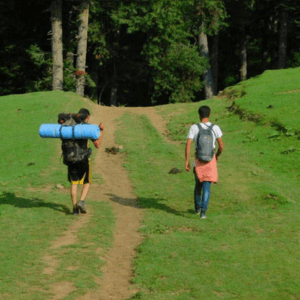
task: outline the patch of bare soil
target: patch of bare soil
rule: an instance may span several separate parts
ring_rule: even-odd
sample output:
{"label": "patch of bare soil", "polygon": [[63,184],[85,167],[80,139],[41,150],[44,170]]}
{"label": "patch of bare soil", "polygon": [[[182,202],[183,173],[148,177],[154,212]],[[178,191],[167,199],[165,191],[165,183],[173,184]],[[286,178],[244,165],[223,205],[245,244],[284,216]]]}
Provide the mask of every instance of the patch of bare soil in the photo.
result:
{"label": "patch of bare soil", "polygon": [[300,92],[300,89],[296,89],[296,90],[287,91],[283,92],[278,92],[273,94],[283,94],[292,93],[296,93]]}
{"label": "patch of bare soil", "polygon": [[73,283],[67,282],[61,282],[57,285],[53,285],[51,289],[54,294],[56,295],[50,300],[56,300],[63,299],[67,296],[73,291],[75,290],[75,285],[74,287]]}
{"label": "patch of bare soil", "polygon": [[[104,179],[105,183],[101,185],[91,185],[88,197],[92,201],[107,201],[112,205],[116,218],[116,222],[114,234],[114,243],[112,247],[105,258],[100,258],[106,260],[106,265],[102,268],[103,278],[97,278],[96,281],[99,285],[99,292],[89,292],[77,300],[93,300],[97,299],[104,300],[116,300],[127,299],[138,290],[130,283],[133,277],[132,264],[136,254],[136,247],[142,242],[142,238],[138,232],[142,215],[142,211],[139,206],[130,181],[126,171],[122,165],[124,161],[124,156],[118,153],[112,154],[107,149],[120,146],[115,143],[115,135],[117,119],[121,117],[124,112],[143,114],[147,115],[157,129],[163,134],[167,133],[167,123],[161,116],[156,113],[155,108],[123,108],[98,106],[86,100],[86,107],[93,110],[93,115],[91,116],[90,123],[95,124],[103,123],[104,127],[102,145],[98,150],[93,149],[93,155],[95,155],[95,160],[92,166],[92,172],[98,174]],[[89,217],[89,211],[87,214],[78,218],[72,227],[67,231],[56,241],[54,241],[51,248],[57,249],[64,245],[76,243],[76,231],[86,223]],[[49,255],[45,255],[44,259],[49,266],[43,272],[52,275],[59,263],[59,259]],[[53,299],[63,299],[66,295],[66,290],[73,291],[73,285],[66,282],[61,284],[66,288],[53,287],[55,295]]]}
{"label": "patch of bare soil", "polygon": [[[85,216],[77,219],[68,230],[63,233],[58,239],[53,241],[50,249],[58,249],[64,246],[75,244],[77,243],[77,231],[89,221],[90,215],[86,214]],[[51,292],[54,293],[54,297],[50,300],[55,300],[62,299],[68,295],[75,290],[73,283],[65,281],[67,282],[62,282],[55,284],[51,286]],[[42,274],[52,275],[55,273],[56,269],[59,265],[60,261],[59,257],[54,255],[50,255],[46,253],[43,258],[43,259],[47,266],[43,270]],[[70,203],[71,206],[71,200]]]}

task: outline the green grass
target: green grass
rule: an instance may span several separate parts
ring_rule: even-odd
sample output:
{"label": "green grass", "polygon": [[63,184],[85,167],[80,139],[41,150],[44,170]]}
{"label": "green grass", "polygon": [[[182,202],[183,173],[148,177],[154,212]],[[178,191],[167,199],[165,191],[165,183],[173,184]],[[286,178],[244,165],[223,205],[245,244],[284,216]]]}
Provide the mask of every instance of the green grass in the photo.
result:
{"label": "green grass", "polygon": [[[298,212],[300,162],[298,156],[300,148],[296,122],[298,115],[295,104],[289,93],[282,93],[278,103],[274,101],[272,83],[277,94],[295,89],[299,70],[268,73],[244,83],[247,88],[247,95],[235,101],[249,114],[260,114],[261,104],[254,103],[258,93],[266,93],[264,107],[273,103],[274,109],[265,110],[262,122],[252,121],[228,110],[232,101],[226,98],[207,101],[200,103],[160,106],[157,110],[169,121],[170,137],[178,141],[178,145],[167,143],[146,117],[129,114],[122,117],[118,135],[118,142],[124,145],[127,153],[126,165],[141,205],[146,210],[141,233],[145,236],[145,240],[138,250],[138,256],[135,262],[135,281],[142,290],[131,299],[286,299],[298,299],[300,293],[298,272],[300,243],[298,230],[300,223]],[[189,126],[199,121],[197,111],[201,104],[209,105],[212,109],[212,122],[220,126],[224,134],[223,138],[225,149],[218,164],[219,174],[219,183],[213,186],[207,220],[201,220],[193,211],[193,195],[194,181],[192,173],[182,172],[176,175],[171,175],[167,172],[174,166],[184,171],[184,148]],[[270,120],[281,122],[286,128],[293,123],[293,134],[287,134],[280,128],[274,128]],[[289,115],[278,115],[277,107],[279,103]],[[287,85],[277,83],[285,76],[289,76]],[[250,99],[254,102],[250,109],[245,103]],[[264,83],[270,81],[268,89]],[[133,129],[131,123],[137,124]]]}
{"label": "green grass", "polygon": [[300,74],[300,68],[291,69],[272,71],[267,71],[258,77],[241,83],[236,87],[226,89],[226,93],[236,89],[243,89],[246,95],[234,101],[241,109],[246,111],[248,115],[258,115],[260,120],[261,118],[264,123],[269,123],[273,124],[275,128],[280,128],[284,131],[295,132],[300,132],[300,124],[295,120],[299,119],[291,117],[300,115],[300,100],[299,96],[300,92],[298,78]]}
{"label": "green grass", "polygon": [[[68,187],[66,166],[61,162],[60,141],[55,139],[43,139],[38,136],[39,128],[42,123],[56,123],[58,112],[75,112],[86,105],[80,97],[73,93],[55,92],[45,92],[29,94],[0,97],[0,116],[6,129],[2,133],[2,146],[0,150],[1,163],[0,176],[0,228],[1,232],[0,253],[0,272],[2,276],[0,283],[0,298],[6,300],[53,299],[52,285],[67,281],[73,284],[76,290],[64,299],[74,299],[92,289],[96,289],[95,278],[101,275],[101,268],[104,262],[98,258],[110,247],[113,233],[114,217],[111,206],[105,203],[88,201],[88,209],[94,212],[86,225],[78,230],[76,243],[57,250],[51,248],[51,242],[58,238],[71,227],[76,218],[71,213],[71,203],[69,190],[62,192],[55,187],[58,183]],[[60,262],[52,275],[43,274],[43,270],[48,266],[43,258],[45,255],[52,256]]]}
{"label": "green grass", "polygon": [[[154,300],[225,299],[298,299],[300,294],[298,269],[299,263],[299,181],[300,161],[298,157],[300,148],[298,116],[299,112],[298,69],[269,71],[260,76],[225,90],[222,97],[199,103],[158,106],[157,110],[168,122],[171,139],[178,143],[168,143],[154,127],[147,117],[134,114],[126,114],[121,117],[116,141],[123,145],[127,155],[126,167],[144,213],[140,231],[145,241],[137,248],[138,254],[134,264],[134,281],[141,289],[132,299]],[[101,276],[101,268],[105,262],[98,257],[103,257],[110,247],[113,233],[114,217],[111,206],[107,203],[89,201],[88,205],[93,213],[87,223],[77,231],[77,243],[51,250],[51,242],[57,239],[72,226],[75,219],[70,213],[71,203],[69,193],[55,189],[57,183],[67,186],[66,168],[60,161],[60,141],[53,139],[41,139],[37,133],[41,123],[55,123],[57,114],[64,111],[78,111],[85,103],[74,93],[47,92],[0,97],[0,115],[5,124],[2,134],[0,181],[0,228],[1,232],[0,251],[0,298],[6,300],[53,299],[52,286],[64,282],[69,282],[76,288],[64,299],[77,299],[89,290],[97,291],[96,278]],[[193,212],[193,195],[194,181],[193,174],[184,171],[184,150],[187,133],[190,126],[198,121],[197,109],[204,103],[212,108],[211,121],[222,128],[225,150],[218,163],[219,183],[211,187],[211,197],[207,220],[202,220]],[[43,259],[46,254],[60,261],[53,274],[42,274],[47,265]],[[167,174],[172,167],[182,169],[181,173],[175,175]],[[98,178],[96,184],[100,184],[102,178]]]}
{"label": "green grass", "polygon": [[[16,95],[1,97],[0,106],[0,115],[6,126],[7,130],[3,133],[5,136],[4,145],[1,149],[1,165],[0,180],[3,187],[11,187],[31,185],[35,186],[49,183],[49,170],[52,175],[61,173],[62,168],[58,169],[60,162],[60,143],[59,139],[43,139],[38,136],[39,128],[42,123],[56,123],[58,113],[62,111],[77,110],[83,104],[81,99],[72,93],[49,92]],[[41,176],[36,175],[41,174]]]}

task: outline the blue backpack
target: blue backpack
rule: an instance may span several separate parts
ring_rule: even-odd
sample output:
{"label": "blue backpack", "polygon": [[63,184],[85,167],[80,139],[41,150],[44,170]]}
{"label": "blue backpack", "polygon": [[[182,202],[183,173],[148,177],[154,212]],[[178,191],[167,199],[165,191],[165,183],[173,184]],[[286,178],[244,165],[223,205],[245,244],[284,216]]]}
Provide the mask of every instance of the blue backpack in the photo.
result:
{"label": "blue backpack", "polygon": [[213,128],[214,124],[209,125],[211,126],[206,125],[207,127],[208,128],[204,128],[199,124],[195,124],[199,127],[199,132],[196,138],[196,153],[195,155],[198,160],[207,162],[212,161],[213,158],[215,154],[214,144],[213,143],[214,139],[214,135]]}

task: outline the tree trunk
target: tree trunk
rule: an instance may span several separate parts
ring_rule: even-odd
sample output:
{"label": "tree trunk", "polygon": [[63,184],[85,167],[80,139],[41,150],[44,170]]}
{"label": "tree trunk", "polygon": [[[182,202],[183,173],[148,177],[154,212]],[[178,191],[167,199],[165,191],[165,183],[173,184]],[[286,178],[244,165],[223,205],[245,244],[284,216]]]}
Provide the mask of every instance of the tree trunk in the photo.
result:
{"label": "tree trunk", "polygon": [[113,106],[117,106],[117,89],[118,91],[117,85],[113,83],[113,84],[111,88],[110,101],[110,105]]}
{"label": "tree trunk", "polygon": [[52,35],[52,51],[53,65],[52,86],[52,90],[63,90],[63,53],[62,30],[62,0],[52,0],[51,9],[51,13]]}
{"label": "tree trunk", "polygon": [[287,30],[288,16],[288,12],[283,8],[281,9],[280,24],[279,40],[278,59],[278,69],[284,69],[286,66],[286,57],[287,39],[287,34],[288,34]]}
{"label": "tree trunk", "polygon": [[247,41],[245,29],[245,25],[246,24],[242,23],[240,25],[240,34],[241,32],[240,41],[240,80],[243,81],[247,79]]}
{"label": "tree trunk", "polygon": [[89,4],[87,0],[82,0],[81,4],[80,23],[78,31],[78,41],[77,52],[76,69],[77,69],[76,73],[77,77],[76,84],[76,91],[79,95],[84,96],[85,78],[86,61],[87,45],[88,24],[89,10]]}
{"label": "tree trunk", "polygon": [[269,41],[271,30],[270,25],[265,19],[263,22],[262,31],[262,38],[261,57],[261,71],[264,72],[268,67],[268,60],[270,55],[269,50]]}
{"label": "tree trunk", "polygon": [[[213,83],[211,73],[209,66],[204,73],[203,75],[205,84],[205,99],[211,99],[214,93]],[[209,52],[207,35],[202,30],[199,35],[199,46],[201,55],[209,59]]]}
{"label": "tree trunk", "polygon": [[214,95],[216,95],[218,91],[217,89],[218,83],[218,73],[219,69],[218,64],[218,51],[219,37],[218,35],[214,35],[212,38],[212,43],[211,60],[211,66],[212,78],[214,90]]}
{"label": "tree trunk", "polygon": [[[270,50],[271,65],[271,69],[277,69],[278,65],[278,43],[276,39],[276,42],[273,41],[270,47],[269,46]],[[274,36],[278,36],[278,30],[279,22],[277,18],[277,16],[273,16],[272,18],[271,16],[271,25],[272,31]]]}
{"label": "tree trunk", "polygon": [[117,106],[117,99],[118,101],[117,93],[118,89],[117,80],[116,66],[114,61],[113,64],[113,72],[111,82],[111,86],[110,101],[110,105],[113,106]]}

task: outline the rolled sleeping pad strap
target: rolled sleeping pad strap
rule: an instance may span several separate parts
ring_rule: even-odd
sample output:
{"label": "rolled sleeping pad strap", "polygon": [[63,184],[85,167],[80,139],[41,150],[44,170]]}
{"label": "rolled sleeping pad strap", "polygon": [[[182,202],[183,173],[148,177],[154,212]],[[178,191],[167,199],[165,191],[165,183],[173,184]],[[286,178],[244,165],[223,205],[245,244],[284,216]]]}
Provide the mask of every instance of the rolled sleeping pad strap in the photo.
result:
{"label": "rolled sleeping pad strap", "polygon": [[43,138],[51,138],[74,139],[89,139],[96,140],[99,138],[100,134],[100,129],[98,125],[86,124],[77,124],[74,126],[66,126],[58,124],[42,124],[39,129],[39,135]]}

